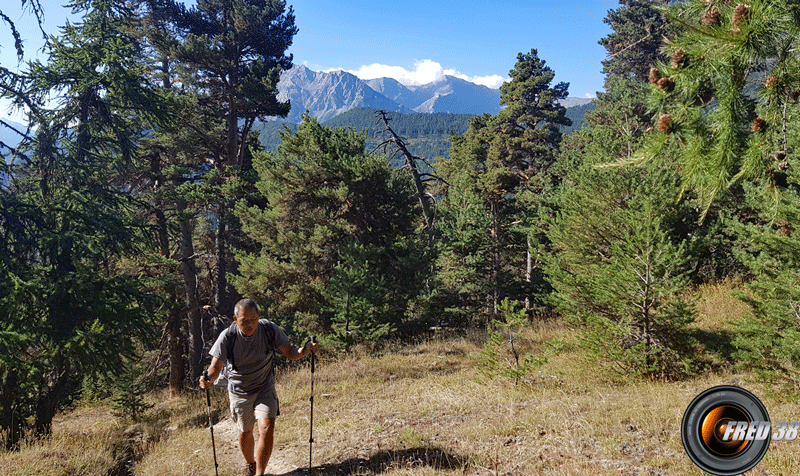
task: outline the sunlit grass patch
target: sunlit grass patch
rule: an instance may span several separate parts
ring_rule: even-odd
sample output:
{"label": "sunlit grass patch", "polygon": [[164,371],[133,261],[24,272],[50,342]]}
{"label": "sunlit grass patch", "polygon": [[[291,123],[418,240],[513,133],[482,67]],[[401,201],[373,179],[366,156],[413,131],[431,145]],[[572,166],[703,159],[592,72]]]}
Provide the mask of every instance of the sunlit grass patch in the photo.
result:
{"label": "sunlit grass patch", "polygon": [[[314,373],[313,464],[317,476],[352,475],[524,475],[702,475],[683,450],[679,428],[687,406],[700,392],[716,385],[739,385],[755,393],[764,402],[773,419],[800,420],[796,410],[797,391],[758,383],[752,374],[723,367],[680,382],[650,381],[618,373],[598,364],[583,353],[572,330],[556,319],[536,323],[518,333],[518,343],[525,352],[542,352],[555,348],[545,363],[523,379],[487,378],[478,370],[486,331],[447,335],[440,334],[417,344],[319,359]],[[138,424],[139,434],[153,435],[142,450],[147,452],[133,468],[134,475],[214,475],[205,394],[195,389],[174,400],[161,393],[152,395],[154,405]],[[283,366],[277,376],[282,415],[277,420],[273,461],[268,471],[280,473],[308,466],[311,376],[308,359]],[[28,467],[54,460],[70,460],[55,471],[42,466],[42,474],[56,476],[83,469],[90,460],[100,472],[87,472],[87,476],[105,475],[116,460],[104,461],[107,446],[91,439],[100,451],[71,460],[55,438],[5,458],[38,459]],[[235,429],[229,419],[225,389],[215,388],[212,393],[212,414],[217,427],[216,444],[221,476],[237,475],[244,465],[237,446]],[[110,442],[132,427],[104,414],[105,409],[79,409],[60,418],[61,430],[74,434],[91,427]],[[697,295],[711,304],[700,312],[697,328],[709,333],[724,329],[725,314],[746,312],[729,301],[732,287],[701,288]],[[800,443],[775,441],[754,474],[800,474]],[[77,439],[77,453],[87,453],[92,443]]]}

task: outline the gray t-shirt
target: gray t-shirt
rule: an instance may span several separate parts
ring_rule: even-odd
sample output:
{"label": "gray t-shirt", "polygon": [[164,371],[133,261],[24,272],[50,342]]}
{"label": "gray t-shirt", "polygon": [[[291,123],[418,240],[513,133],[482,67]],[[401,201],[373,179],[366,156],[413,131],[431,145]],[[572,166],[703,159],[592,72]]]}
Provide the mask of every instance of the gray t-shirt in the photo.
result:
{"label": "gray t-shirt", "polygon": [[[249,337],[243,335],[238,327],[234,325],[236,336],[233,351],[233,359],[238,370],[234,370],[232,364],[227,361],[227,347],[229,336],[229,329],[222,332],[210,350],[210,355],[222,361],[224,365],[223,372],[228,381],[228,391],[238,395],[246,395],[256,393],[266,386],[274,386],[273,357],[272,349],[278,352],[278,347],[288,342],[288,338],[282,330],[275,324],[265,319],[260,319],[258,329]],[[272,337],[272,342],[266,348],[264,334],[265,326],[270,326],[272,331],[267,330],[266,334],[268,338]]]}

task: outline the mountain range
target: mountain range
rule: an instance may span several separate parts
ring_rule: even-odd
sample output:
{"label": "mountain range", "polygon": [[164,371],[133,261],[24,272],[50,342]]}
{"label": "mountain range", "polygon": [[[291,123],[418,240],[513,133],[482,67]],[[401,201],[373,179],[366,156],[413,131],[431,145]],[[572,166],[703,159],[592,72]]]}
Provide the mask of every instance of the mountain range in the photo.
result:
{"label": "mountain range", "polygon": [[[444,113],[464,115],[496,114],[501,110],[499,89],[494,89],[451,76],[445,76],[437,81],[423,85],[413,86],[405,85],[392,78],[363,80],[352,74],[344,71],[318,72],[301,65],[294,65],[291,69],[284,71],[278,84],[278,99],[282,101],[291,100],[292,107],[287,118],[273,118],[265,124],[258,125],[256,129],[262,129],[262,142],[269,133],[277,140],[277,128],[267,125],[275,120],[285,122],[300,123],[302,114],[306,111],[323,123],[354,109],[380,109],[403,114],[427,114]],[[592,99],[569,97],[561,103],[569,109],[577,108],[580,116],[573,118],[573,128],[580,128],[584,110]],[[19,135],[0,125],[0,141],[15,145],[19,140]],[[10,123],[15,126],[25,128],[21,124]]]}
{"label": "mountain range", "polygon": [[[324,122],[352,109],[361,108],[381,109],[401,113],[415,113],[495,114],[501,110],[499,89],[494,89],[451,76],[446,76],[435,82],[417,86],[408,86],[390,78],[363,80],[346,71],[316,72],[302,65],[294,65],[291,69],[284,71],[278,84],[278,99],[282,101],[290,100],[292,105],[291,111],[284,121],[300,123],[303,112],[308,110],[310,115]],[[567,107],[585,104],[592,100],[584,98],[569,98],[563,103]]]}

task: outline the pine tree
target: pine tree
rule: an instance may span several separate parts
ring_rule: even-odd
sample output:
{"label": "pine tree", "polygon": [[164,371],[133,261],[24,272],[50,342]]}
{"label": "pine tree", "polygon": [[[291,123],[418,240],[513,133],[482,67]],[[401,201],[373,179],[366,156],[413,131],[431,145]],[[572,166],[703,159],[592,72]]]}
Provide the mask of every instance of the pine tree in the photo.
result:
{"label": "pine tree", "polygon": [[[202,141],[208,148],[215,170],[207,179],[214,216],[213,230],[216,262],[214,272],[214,305],[217,315],[232,315],[236,291],[229,286],[228,273],[237,274],[237,263],[233,261],[229,247],[231,238],[238,235],[239,225],[231,210],[242,194],[239,186],[247,183],[252,172],[251,146],[256,144],[251,133],[256,120],[272,116],[286,116],[291,105],[277,100],[277,85],[281,71],[291,68],[293,56],[285,54],[296,33],[293,10],[282,1],[252,0],[202,0],[188,10],[170,0],[163,0],[184,40],[171,50],[185,72],[181,77],[182,83],[198,95],[198,103],[207,119],[202,122],[210,125]],[[235,177],[241,171],[243,176]]]}
{"label": "pine tree", "polygon": [[[448,193],[459,199],[479,197],[490,218],[488,230],[488,253],[465,249],[461,252],[487,261],[476,268],[486,270],[490,274],[481,278],[490,285],[484,288],[490,314],[496,315],[501,298],[508,297],[524,301],[529,309],[542,286],[535,257],[539,246],[537,233],[540,226],[538,214],[541,203],[557,182],[557,175],[553,173],[561,137],[558,126],[571,124],[559,102],[568,96],[568,83],[551,84],[555,74],[533,49],[527,54],[519,53],[514,69],[509,72],[512,80],[501,87],[501,103],[507,107],[495,116],[478,116],[470,120],[468,131],[462,137],[454,137],[450,160],[441,163],[438,168],[450,184]],[[443,208],[458,206],[448,198]]]}
{"label": "pine tree", "polygon": [[438,325],[445,325],[456,327],[473,324],[474,317],[487,314],[491,305],[487,298],[487,292],[493,287],[491,267],[492,243],[488,231],[491,226],[491,215],[479,191],[475,186],[476,177],[472,174],[462,173],[448,173],[446,168],[440,166],[438,171],[448,174],[449,185],[446,196],[438,211],[436,251],[436,272],[433,277],[433,288],[438,291],[432,296],[432,305],[437,311]]}
{"label": "pine tree", "polygon": [[[74,394],[84,377],[120,371],[124,357],[134,358],[138,344],[147,343],[152,334],[151,299],[144,294],[140,278],[126,271],[127,258],[138,250],[141,226],[119,172],[131,164],[143,126],[159,107],[159,96],[147,86],[139,60],[139,45],[123,28],[123,19],[130,16],[126,5],[112,0],[99,0],[91,2],[75,1],[73,7],[86,10],[83,23],[65,26],[61,38],[51,38],[52,49],[48,64],[31,63],[25,98],[38,104],[29,117],[36,129],[35,137],[23,145],[27,160],[11,169],[11,182],[3,188],[0,229],[5,238],[0,246],[1,271],[0,314],[6,316],[0,336],[3,359],[2,421],[4,425],[20,411],[26,419],[33,418],[36,432],[47,433],[56,410]],[[57,109],[50,110],[37,101],[55,93]]]}
{"label": "pine tree", "polygon": [[168,2],[146,0],[130,23],[146,51],[144,59],[151,82],[168,99],[169,115],[157,123],[150,134],[140,142],[137,182],[138,198],[147,204],[146,215],[152,217],[156,235],[149,259],[162,264],[149,272],[161,278],[161,288],[168,291],[166,337],[170,363],[169,377],[171,395],[182,393],[186,381],[195,382],[203,370],[204,331],[212,334],[216,329],[201,301],[203,279],[196,246],[198,223],[204,215],[203,208],[209,205],[202,177],[208,170],[208,136],[217,128],[200,107],[197,94],[183,85],[180,79],[183,68],[174,58],[173,51],[182,40],[181,32],[174,23],[175,7]]}
{"label": "pine tree", "polygon": [[592,354],[622,371],[653,377],[679,377],[695,371],[690,361],[692,340],[687,327],[694,317],[692,307],[681,297],[689,283],[689,259],[686,240],[674,235],[674,227],[687,213],[685,204],[677,204],[674,198],[678,190],[677,176],[667,168],[653,166],[646,168],[605,169],[594,167],[604,159],[587,157],[585,162],[569,174],[558,201],[558,212],[547,233],[554,251],[546,258],[547,276],[554,289],[553,298],[558,310],[579,323],[584,331],[584,343]]}
{"label": "pine tree", "polygon": [[651,70],[651,99],[658,115],[654,133],[638,159],[647,160],[676,150],[680,159],[676,167],[681,173],[685,189],[699,194],[705,209],[736,192],[747,201],[740,207],[748,212],[733,215],[747,224],[735,228],[740,237],[738,257],[748,265],[754,276],[747,301],[752,305],[755,317],[742,320],[735,339],[738,358],[745,364],[762,372],[765,376],[793,381],[797,356],[787,339],[798,333],[791,280],[797,264],[793,228],[798,188],[796,176],[797,130],[791,119],[797,108],[800,63],[796,46],[800,21],[800,5],[794,0],[770,0],[747,2],[703,2],[685,1],[669,11],[670,22],[685,26],[685,31],[664,46],[669,59]]}
{"label": "pine tree", "polygon": [[320,126],[316,119],[306,116],[294,135],[285,130],[276,155],[264,152],[256,155],[254,164],[259,176],[256,186],[265,199],[260,206],[239,202],[236,211],[246,233],[258,246],[258,252],[237,251],[242,274],[233,281],[239,291],[268,303],[271,313],[285,325],[333,335],[348,346],[358,339],[372,339],[400,326],[409,300],[423,284],[416,276],[422,270],[421,237],[417,229],[421,215],[408,181],[393,174],[385,158],[366,153],[364,147],[365,135],[350,129],[331,129]]}
{"label": "pine tree", "polygon": [[604,22],[614,30],[598,42],[607,50],[607,57],[602,62],[607,81],[613,78],[629,79],[637,82],[648,82],[650,68],[657,62],[665,60],[665,56],[661,49],[663,38],[673,36],[677,28],[670,25],[662,9],[673,1],[669,0],[619,0],[620,7],[615,10],[609,10]]}
{"label": "pine tree", "polygon": [[786,131],[798,76],[798,55],[794,46],[799,26],[800,8],[792,1],[764,0],[747,4],[732,2],[709,3],[697,0],[683,2],[669,11],[669,20],[686,30],[663,47],[670,60],[661,62],[650,71],[652,98],[658,115],[650,145],[640,155],[640,160],[659,155],[666,148],[681,143],[680,166],[687,186],[700,194],[707,206],[732,186],[744,180],[756,180],[767,186],[781,185],[785,175],[783,171],[789,166]]}
{"label": "pine tree", "polygon": [[[800,369],[800,351],[796,343],[800,335],[800,325],[797,317],[800,310],[800,292],[797,285],[800,262],[800,238],[796,224],[800,216],[797,173],[792,168],[787,172],[790,188],[782,191],[776,203],[776,197],[763,189],[750,190],[748,197],[750,205],[761,212],[761,220],[737,225],[740,242],[736,252],[748,266],[755,277],[747,286],[747,292],[742,292],[739,297],[751,307],[752,313],[744,317],[737,323],[733,343],[736,349],[735,356],[740,367],[755,371],[762,379],[796,386],[797,374]],[[797,144],[797,134],[788,143],[792,146]]]}

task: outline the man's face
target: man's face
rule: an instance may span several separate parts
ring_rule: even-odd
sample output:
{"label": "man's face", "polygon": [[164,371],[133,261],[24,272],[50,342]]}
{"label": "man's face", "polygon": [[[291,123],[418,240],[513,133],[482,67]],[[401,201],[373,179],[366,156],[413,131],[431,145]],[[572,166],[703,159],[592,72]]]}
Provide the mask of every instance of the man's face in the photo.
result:
{"label": "man's face", "polygon": [[239,312],[238,316],[235,316],[235,320],[241,332],[245,336],[251,336],[257,330],[259,317],[258,312],[253,309],[248,309]]}

